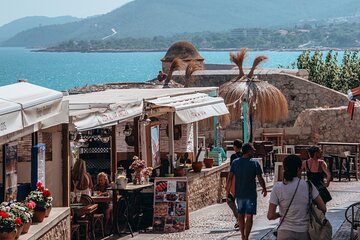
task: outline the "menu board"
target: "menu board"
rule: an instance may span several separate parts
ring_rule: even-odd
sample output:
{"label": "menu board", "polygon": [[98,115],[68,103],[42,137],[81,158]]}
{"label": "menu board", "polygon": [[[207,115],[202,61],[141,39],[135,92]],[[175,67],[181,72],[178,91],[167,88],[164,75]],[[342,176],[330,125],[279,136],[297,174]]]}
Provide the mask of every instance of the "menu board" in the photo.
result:
{"label": "menu board", "polygon": [[4,190],[5,192],[4,197],[4,201],[8,202],[12,200],[16,201],[17,193],[17,143],[10,143],[5,145],[4,146]]}
{"label": "menu board", "polygon": [[153,227],[153,231],[157,233],[167,233],[180,232],[185,230],[188,221],[187,217],[188,217],[187,211],[188,207],[187,196],[187,191],[188,185],[186,177],[177,177],[173,178],[155,178],[154,199],[154,208]]}

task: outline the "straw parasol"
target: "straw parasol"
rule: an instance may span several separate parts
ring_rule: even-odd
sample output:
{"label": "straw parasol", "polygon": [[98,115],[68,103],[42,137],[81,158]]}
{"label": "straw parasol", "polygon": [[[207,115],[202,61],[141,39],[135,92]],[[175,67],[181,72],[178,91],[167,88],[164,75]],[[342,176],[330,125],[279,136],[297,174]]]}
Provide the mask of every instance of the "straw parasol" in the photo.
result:
{"label": "straw parasol", "polygon": [[231,53],[229,59],[239,67],[239,75],[235,78],[221,85],[219,89],[219,95],[224,98],[225,103],[226,103],[230,113],[230,121],[239,120],[243,115],[244,121],[244,136],[247,122],[250,134],[250,141],[252,140],[251,131],[253,119],[263,123],[269,123],[271,122],[276,123],[283,120],[286,120],[288,116],[288,106],[286,98],[279,89],[265,81],[263,81],[254,76],[254,72],[257,66],[268,57],[264,56],[259,56],[255,58],[253,65],[248,75],[245,75],[242,65],[247,53],[246,48],[235,54]]}
{"label": "straw parasol", "polygon": [[175,58],[172,62],[170,66],[169,74],[168,74],[163,86],[163,88],[167,88],[171,87],[168,85],[171,84],[171,85],[176,84],[172,79],[173,72],[176,70],[179,70],[184,68],[185,64],[180,58]]}
{"label": "straw parasol", "polygon": [[184,87],[188,87],[194,83],[194,79],[192,74],[196,71],[202,70],[204,69],[202,64],[198,62],[194,61],[191,61],[187,66],[185,72],[185,83]]}

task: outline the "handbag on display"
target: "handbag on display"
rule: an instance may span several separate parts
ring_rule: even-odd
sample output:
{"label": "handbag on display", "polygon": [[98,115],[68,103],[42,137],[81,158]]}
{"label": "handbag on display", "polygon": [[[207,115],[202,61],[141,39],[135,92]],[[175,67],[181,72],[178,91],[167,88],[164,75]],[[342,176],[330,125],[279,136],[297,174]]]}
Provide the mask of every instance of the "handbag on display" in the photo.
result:
{"label": "handbag on display", "polygon": [[326,218],[324,213],[313,204],[312,199],[312,185],[310,181],[307,181],[308,185],[309,193],[309,228],[308,232],[311,240],[331,240],[332,238],[332,228],[331,224],[327,218]]}
{"label": "handbag on display", "polygon": [[292,203],[298,188],[300,182],[300,178],[298,182],[298,183],[291,200],[288,207],[287,208],[284,215],[281,219],[279,225],[272,230],[272,234],[276,237],[277,237],[279,227],[280,227],[284,220]]}

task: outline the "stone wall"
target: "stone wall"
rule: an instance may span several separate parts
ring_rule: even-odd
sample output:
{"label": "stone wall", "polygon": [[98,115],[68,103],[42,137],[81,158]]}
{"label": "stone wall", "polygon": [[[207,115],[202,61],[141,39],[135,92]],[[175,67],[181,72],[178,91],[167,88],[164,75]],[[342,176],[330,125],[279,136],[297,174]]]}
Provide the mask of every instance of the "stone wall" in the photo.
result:
{"label": "stone wall", "polygon": [[[308,109],[302,112],[299,116],[295,123],[294,127],[301,128],[310,128],[308,134],[304,134],[304,142],[311,144],[314,144],[322,141],[329,142],[355,142],[353,143],[359,142],[360,130],[360,125],[358,124],[360,121],[360,105],[355,108],[353,120],[351,120],[347,112],[347,107],[328,108],[326,109],[322,108],[318,109]],[[349,150],[347,149],[333,148],[327,147],[328,150],[336,152],[345,150]]]}
{"label": "stone wall", "polygon": [[70,223],[70,217],[64,219],[60,222],[48,232],[39,239],[40,240],[69,240],[71,239],[70,234],[70,228],[71,230]]}
{"label": "stone wall", "polygon": [[[277,124],[255,124],[255,128],[260,127],[292,127],[295,122],[298,115],[305,109],[321,107],[337,107],[347,105],[347,99],[346,95],[322,86],[302,78],[295,76],[296,75],[302,75],[302,73],[297,74],[291,73],[293,74],[286,73],[286,70],[274,69],[259,69],[254,73],[262,80],[268,81],[271,84],[280,89],[287,99],[289,107],[289,117],[286,122]],[[196,72],[195,77],[194,85],[199,87],[208,86],[219,86],[225,82],[232,79],[238,75],[238,70],[218,70],[214,71],[208,70]],[[183,83],[183,79],[182,72],[178,72],[173,78],[180,83]],[[234,129],[239,129],[239,123],[235,123],[230,127]]]}
{"label": "stone wall", "polygon": [[220,177],[221,172],[224,171],[229,170],[229,162],[227,162],[218,167],[215,167],[211,169],[203,169],[201,173],[191,173],[192,176],[188,176],[189,188],[189,211],[194,211],[213,204],[220,202],[225,195],[225,189],[226,179]]}

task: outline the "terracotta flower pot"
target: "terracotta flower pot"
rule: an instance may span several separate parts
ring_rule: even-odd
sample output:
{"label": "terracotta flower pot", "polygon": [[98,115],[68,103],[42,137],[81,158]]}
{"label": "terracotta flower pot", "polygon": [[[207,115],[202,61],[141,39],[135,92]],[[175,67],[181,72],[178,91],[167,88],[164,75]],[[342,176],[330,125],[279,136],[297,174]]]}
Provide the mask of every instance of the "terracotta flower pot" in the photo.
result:
{"label": "terracotta flower pot", "polygon": [[3,240],[14,240],[16,236],[16,232],[0,232],[0,239]]}
{"label": "terracotta flower pot", "polygon": [[26,234],[29,230],[30,227],[32,223],[32,222],[31,218],[29,222],[24,224],[23,227],[22,234]]}
{"label": "terracotta flower pot", "polygon": [[35,210],[33,216],[33,222],[42,222],[44,220],[46,211],[45,209],[41,210]]}
{"label": "terracotta flower pot", "polygon": [[203,166],[203,162],[193,162],[192,164],[192,168],[194,172],[201,172],[201,170]]}
{"label": "terracotta flower pot", "polygon": [[206,168],[212,168],[213,167],[214,159],[212,158],[204,158],[204,163]]}
{"label": "terracotta flower pot", "polygon": [[180,177],[185,175],[185,172],[183,168],[179,168],[175,169],[175,172],[174,173],[176,177]]}
{"label": "terracotta flower pot", "polygon": [[20,225],[22,226],[17,226],[16,229],[17,231],[16,232],[15,239],[19,238],[20,234],[22,233],[23,227],[25,225]]}
{"label": "terracotta flower pot", "polygon": [[48,217],[49,216],[52,209],[52,207],[48,207],[50,208],[46,208],[45,215],[45,217]]}

